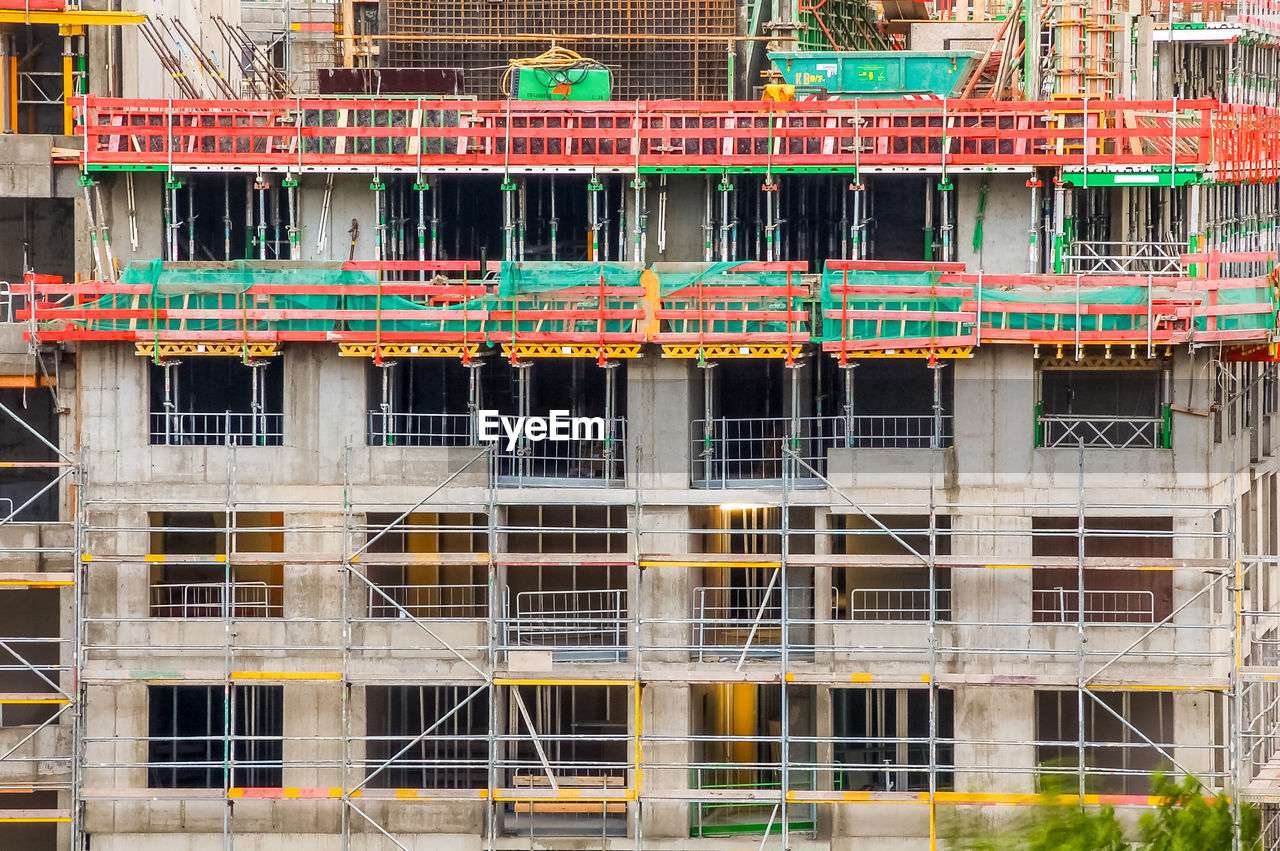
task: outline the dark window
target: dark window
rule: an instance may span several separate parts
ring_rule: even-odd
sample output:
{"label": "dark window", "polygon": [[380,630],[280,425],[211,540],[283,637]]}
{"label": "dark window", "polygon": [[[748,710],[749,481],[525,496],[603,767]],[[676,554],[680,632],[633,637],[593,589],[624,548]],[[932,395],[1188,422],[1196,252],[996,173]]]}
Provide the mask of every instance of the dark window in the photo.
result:
{"label": "dark window", "polygon": [[[1150,794],[1150,772],[1172,768],[1147,739],[1169,751],[1173,737],[1173,698],[1170,692],[1111,692],[1089,691],[1083,698],[1086,781],[1086,792],[1094,794]],[[1074,774],[1080,760],[1079,744],[1080,728],[1077,693],[1073,691],[1041,691],[1036,694],[1036,761],[1045,771],[1068,770]]]}
{"label": "dark window", "polygon": [[[55,446],[59,443],[56,414],[52,396],[48,390],[0,389],[0,401],[11,413],[0,412],[0,462],[16,462],[20,464],[55,462],[57,454],[23,425],[28,426]],[[58,519],[58,487],[54,484],[58,471],[56,467],[4,466],[0,463],[0,524],[13,515],[18,522],[52,522]]]}
{"label": "dark window", "polygon": [[482,693],[463,704],[477,690],[469,686],[371,686],[366,689],[366,711],[368,736],[366,777],[373,788],[488,788],[488,698]]}
{"label": "dark window", "polygon": [[[837,776],[840,790],[911,791],[929,789],[929,689],[833,689],[832,694],[835,763],[846,766]],[[939,690],[937,698],[937,738],[953,739],[954,695],[951,690]],[[950,789],[953,781],[954,745],[941,742],[936,745],[939,788]]]}
{"label": "dark window", "polygon": [[[222,686],[151,686],[149,690],[148,763],[148,786],[152,788],[222,788],[225,751],[225,695]],[[282,785],[283,686],[248,686],[235,688],[230,694],[234,722],[232,732],[233,787],[278,787]]]}

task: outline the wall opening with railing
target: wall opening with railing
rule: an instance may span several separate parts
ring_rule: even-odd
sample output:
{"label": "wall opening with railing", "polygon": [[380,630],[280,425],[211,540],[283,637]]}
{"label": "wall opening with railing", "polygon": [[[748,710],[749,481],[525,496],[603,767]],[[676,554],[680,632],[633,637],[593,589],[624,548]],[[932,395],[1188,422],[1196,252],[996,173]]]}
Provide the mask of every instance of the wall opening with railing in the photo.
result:
{"label": "wall opening with railing", "polygon": [[241,359],[232,357],[196,357],[150,364],[149,440],[152,445],[206,445],[279,446],[283,440],[284,369],[282,359],[278,356],[245,364]]}
{"label": "wall opening with railing", "polygon": [[[782,508],[749,503],[727,503],[717,506],[694,507],[690,509],[695,534],[690,547],[691,552],[710,554],[746,554],[759,555],[778,554],[782,552]],[[803,506],[788,507],[788,527],[791,534],[789,552],[793,554],[813,554],[814,540],[815,509]]]}
{"label": "wall opening with railing", "polygon": [[507,565],[503,602],[503,646],[510,652],[533,650],[550,651],[552,661],[620,661],[625,658],[630,641],[628,607],[628,565]]}
{"label": "wall opening with railing", "polygon": [[[930,598],[929,567],[832,567],[831,616],[836,621],[926,621],[930,618]],[[934,591],[934,614],[937,621],[951,620],[951,571],[947,568],[935,568]]]}
{"label": "wall opening with railing", "polygon": [[[839,397],[849,402],[847,433],[848,446],[856,448],[926,449],[935,445],[935,433],[941,427],[936,446],[947,447],[953,444],[954,369],[944,366],[937,370],[930,368],[924,359],[871,359],[860,360],[851,372]],[[937,400],[941,406],[941,413],[935,417],[935,370],[939,382]]]}
{"label": "wall opening with railing", "polygon": [[1037,406],[1035,433],[1037,447],[1056,448],[1169,449],[1171,440],[1171,420],[1165,390],[1166,372],[1158,368],[1131,368],[1110,366],[1087,368],[1060,367],[1051,362],[1043,364],[1039,372],[1040,400]]}
{"label": "wall opening with railing", "polygon": [[513,553],[628,553],[630,548],[628,506],[617,504],[531,504],[509,504],[503,508],[503,521],[498,531],[498,544],[502,551]]}

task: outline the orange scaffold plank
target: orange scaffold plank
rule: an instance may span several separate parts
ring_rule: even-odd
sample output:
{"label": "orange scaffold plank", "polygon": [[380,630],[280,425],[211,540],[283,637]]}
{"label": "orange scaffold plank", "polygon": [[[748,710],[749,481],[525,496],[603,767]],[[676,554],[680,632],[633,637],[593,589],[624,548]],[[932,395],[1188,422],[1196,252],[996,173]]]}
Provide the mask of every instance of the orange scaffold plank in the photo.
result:
{"label": "orange scaffold plank", "polygon": [[237,166],[290,171],[344,167],[397,171],[545,169],[821,169],[1001,167],[1022,170],[1038,167],[1215,167],[1232,180],[1259,180],[1275,172],[1268,144],[1278,128],[1276,109],[1225,106],[1209,100],[1165,101],[1088,101],[1089,123],[1071,120],[1086,111],[1080,101],[1026,102],[979,100],[640,102],[553,103],[545,102],[308,99],[256,101],[106,99],[89,96],[82,102],[87,169],[151,167],[180,170]]}

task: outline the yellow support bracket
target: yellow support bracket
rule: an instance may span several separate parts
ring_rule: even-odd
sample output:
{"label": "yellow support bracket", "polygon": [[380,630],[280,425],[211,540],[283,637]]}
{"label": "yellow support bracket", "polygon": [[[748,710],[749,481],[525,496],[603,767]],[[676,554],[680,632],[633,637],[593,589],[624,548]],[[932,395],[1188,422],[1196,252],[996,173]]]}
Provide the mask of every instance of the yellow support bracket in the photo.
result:
{"label": "yellow support bracket", "polygon": [[[163,359],[167,357],[241,357],[247,354],[250,359],[273,357],[279,353],[279,348],[277,343],[252,342],[247,344],[240,342],[160,342],[159,347],[159,357]],[[151,358],[156,356],[156,342],[135,342],[136,355]]]}
{"label": "yellow support bracket", "polygon": [[61,26],[114,26],[139,25],[146,20],[145,14],[132,12],[111,12],[68,9],[64,10],[40,10],[0,9],[0,24],[47,24]]}
{"label": "yellow support bracket", "polygon": [[340,343],[339,348],[339,357],[374,357],[376,352],[380,352],[383,358],[396,359],[411,357],[447,357],[462,358],[464,354],[473,358],[479,355],[480,344],[442,343]]}

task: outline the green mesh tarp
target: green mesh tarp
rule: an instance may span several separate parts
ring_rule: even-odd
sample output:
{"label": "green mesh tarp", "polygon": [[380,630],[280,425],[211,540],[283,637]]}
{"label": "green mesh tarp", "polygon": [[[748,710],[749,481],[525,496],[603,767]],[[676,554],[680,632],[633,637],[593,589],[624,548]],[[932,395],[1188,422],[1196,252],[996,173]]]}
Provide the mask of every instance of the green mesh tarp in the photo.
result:
{"label": "green mesh tarp", "polygon": [[791,282],[796,294],[789,301],[785,294],[743,296],[739,290],[745,287],[771,287],[784,292],[788,282],[788,273],[784,271],[737,271],[745,263],[737,262],[720,262],[693,269],[664,270],[660,275],[660,291],[665,309],[696,308],[700,301],[706,308],[740,314],[733,317],[720,317],[702,320],[695,316],[665,319],[663,330],[675,333],[713,335],[783,334],[788,331],[786,320],[761,318],[760,314],[767,311],[794,311],[794,323],[804,323],[808,318],[803,296],[807,293],[798,273],[792,273]]}
{"label": "green mesh tarp", "polygon": [[[935,272],[877,271],[849,271],[825,269],[823,274],[821,300],[823,315],[821,333],[823,340],[869,341],[883,339],[915,339],[931,337],[956,337],[973,332],[972,323],[962,323],[948,317],[961,309],[965,299],[959,296],[906,295],[899,297],[889,294],[846,296],[832,290],[847,281],[849,285],[864,285],[882,287],[927,287],[937,284],[939,275]],[[843,308],[853,311],[884,311],[885,318],[862,318],[849,321],[847,333],[842,328],[841,318],[826,315]],[[928,318],[903,320],[892,317],[892,311],[927,311],[935,315]]]}
{"label": "green mesh tarp", "polygon": [[[518,333],[593,334],[601,332],[599,316],[590,311],[610,310],[641,311],[643,298],[640,293],[618,294],[609,290],[640,287],[643,265],[630,263],[571,262],[546,262],[502,262],[500,269],[497,295],[485,299],[492,312],[487,327],[492,338],[501,342]],[[627,333],[633,329],[636,319],[606,318],[602,332],[609,334]],[[546,311],[564,312],[562,316],[546,315]],[[575,317],[570,311],[584,312]],[[528,318],[521,318],[521,312],[529,314]]]}
{"label": "green mesh tarp", "polygon": [[[85,324],[92,330],[289,331],[324,332],[343,329],[370,332],[378,327],[387,332],[431,332],[483,334],[483,321],[477,316],[467,316],[468,308],[481,309],[483,304],[433,306],[407,297],[383,294],[379,300],[377,278],[372,272],[343,270],[339,263],[313,262],[265,262],[246,260],[201,264],[167,264],[159,260],[131,264],[121,275],[120,283],[150,287],[150,292],[138,294],[107,294],[88,304],[87,308],[152,311],[152,315],[135,318],[92,319]],[[247,319],[247,310],[324,311],[377,311],[408,310],[424,312],[423,319],[354,319],[346,322],[335,317],[297,317],[269,320]],[[320,285],[341,285],[368,290],[368,294],[298,293],[295,289]],[[190,318],[179,314],[195,310],[223,310],[231,315],[218,318]],[[166,318],[155,313],[168,309],[176,315]],[[251,287],[256,287],[253,298],[243,298]]]}

